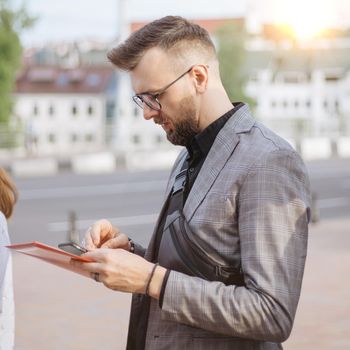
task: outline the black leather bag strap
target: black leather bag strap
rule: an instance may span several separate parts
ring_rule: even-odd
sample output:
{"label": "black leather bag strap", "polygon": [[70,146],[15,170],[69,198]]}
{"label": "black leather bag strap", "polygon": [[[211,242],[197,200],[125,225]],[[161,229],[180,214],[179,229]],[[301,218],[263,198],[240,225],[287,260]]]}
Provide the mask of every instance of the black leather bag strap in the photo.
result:
{"label": "black leather bag strap", "polygon": [[[162,266],[182,272],[186,274],[195,276],[214,281],[220,281],[228,285],[234,284],[237,285],[244,285],[244,278],[239,266],[233,267],[222,265],[207,253],[203,251],[191,241],[192,232],[183,214],[184,189],[186,184],[186,179],[188,166],[188,162],[185,160],[181,167],[181,171],[176,175],[167,212],[162,232],[159,232],[159,236],[157,253],[158,261]],[[162,244],[162,252],[158,250]]]}
{"label": "black leather bag strap", "polygon": [[183,201],[184,196],[183,195],[184,190],[186,183],[186,179],[188,167],[188,161],[185,159],[183,163],[180,171],[175,177],[174,185],[173,186],[169,204],[167,215],[169,215],[175,211],[178,210],[182,210],[184,204]]}
{"label": "black leather bag strap", "polygon": [[244,285],[244,277],[241,270],[240,263],[238,263],[234,266],[217,257],[205,250],[193,240],[193,234],[182,212],[178,210],[169,217],[164,229],[160,252],[158,261],[162,266],[191,276],[195,276],[210,281],[219,281],[229,285]]}
{"label": "black leather bag strap", "polygon": [[162,213],[162,216],[156,233],[154,249],[153,256],[151,260],[153,262],[157,262],[159,249],[162,238],[165,223],[168,216],[179,208],[182,209],[183,205],[183,191],[185,184],[186,180],[186,176],[188,164],[187,160],[185,159],[178,174],[175,177],[174,184],[165,204],[166,207]]}

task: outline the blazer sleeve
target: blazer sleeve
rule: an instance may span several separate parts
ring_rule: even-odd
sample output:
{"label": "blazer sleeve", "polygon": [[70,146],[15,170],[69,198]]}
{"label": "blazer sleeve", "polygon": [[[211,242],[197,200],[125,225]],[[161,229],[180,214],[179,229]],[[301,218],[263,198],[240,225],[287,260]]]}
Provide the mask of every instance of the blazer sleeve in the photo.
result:
{"label": "blazer sleeve", "polygon": [[310,214],[309,208],[310,204],[309,183],[305,166],[297,153],[287,150],[276,150],[266,155],[250,169],[241,185],[238,203],[238,219],[241,253],[241,260],[245,286],[225,285],[219,282],[213,282],[171,271],[165,290],[162,308],[162,319],[174,321],[229,336],[275,342],[282,342],[287,339],[291,331],[299,298],[307,250],[308,225]]}
{"label": "blazer sleeve", "polygon": [[134,242],[135,248],[135,249],[134,253],[142,257],[146,256],[145,255],[146,249],[142,246],[139,244]]}

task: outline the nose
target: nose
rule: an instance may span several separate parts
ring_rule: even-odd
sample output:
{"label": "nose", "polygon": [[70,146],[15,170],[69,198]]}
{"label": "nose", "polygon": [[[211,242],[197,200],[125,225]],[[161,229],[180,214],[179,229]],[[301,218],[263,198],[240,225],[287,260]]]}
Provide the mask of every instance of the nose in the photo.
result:
{"label": "nose", "polygon": [[159,115],[159,111],[157,111],[151,108],[145,104],[144,103],[143,110],[143,116],[145,120],[149,120]]}

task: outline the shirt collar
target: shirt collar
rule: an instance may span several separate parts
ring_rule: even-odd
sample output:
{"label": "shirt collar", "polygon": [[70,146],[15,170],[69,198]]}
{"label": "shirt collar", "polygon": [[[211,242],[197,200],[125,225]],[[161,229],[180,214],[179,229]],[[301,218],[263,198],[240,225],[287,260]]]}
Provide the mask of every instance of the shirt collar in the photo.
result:
{"label": "shirt collar", "polygon": [[238,103],[233,103],[233,108],[224,114],[213,122],[201,132],[194,137],[188,144],[187,148],[189,155],[191,159],[195,153],[196,154],[199,152],[200,155],[206,157],[210,150],[210,149],[214,142],[216,137],[222,128],[229,119],[238,109],[244,105],[244,104],[240,102]]}

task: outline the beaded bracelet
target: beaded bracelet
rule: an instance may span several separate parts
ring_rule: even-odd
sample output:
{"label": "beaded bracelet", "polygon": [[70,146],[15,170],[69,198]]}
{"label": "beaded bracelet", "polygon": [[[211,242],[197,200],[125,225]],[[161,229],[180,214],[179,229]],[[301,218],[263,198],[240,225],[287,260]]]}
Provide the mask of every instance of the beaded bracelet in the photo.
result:
{"label": "beaded bracelet", "polygon": [[151,282],[152,279],[157,266],[160,264],[156,263],[155,263],[150,274],[147,282],[145,291],[145,295],[149,295],[149,289]]}

